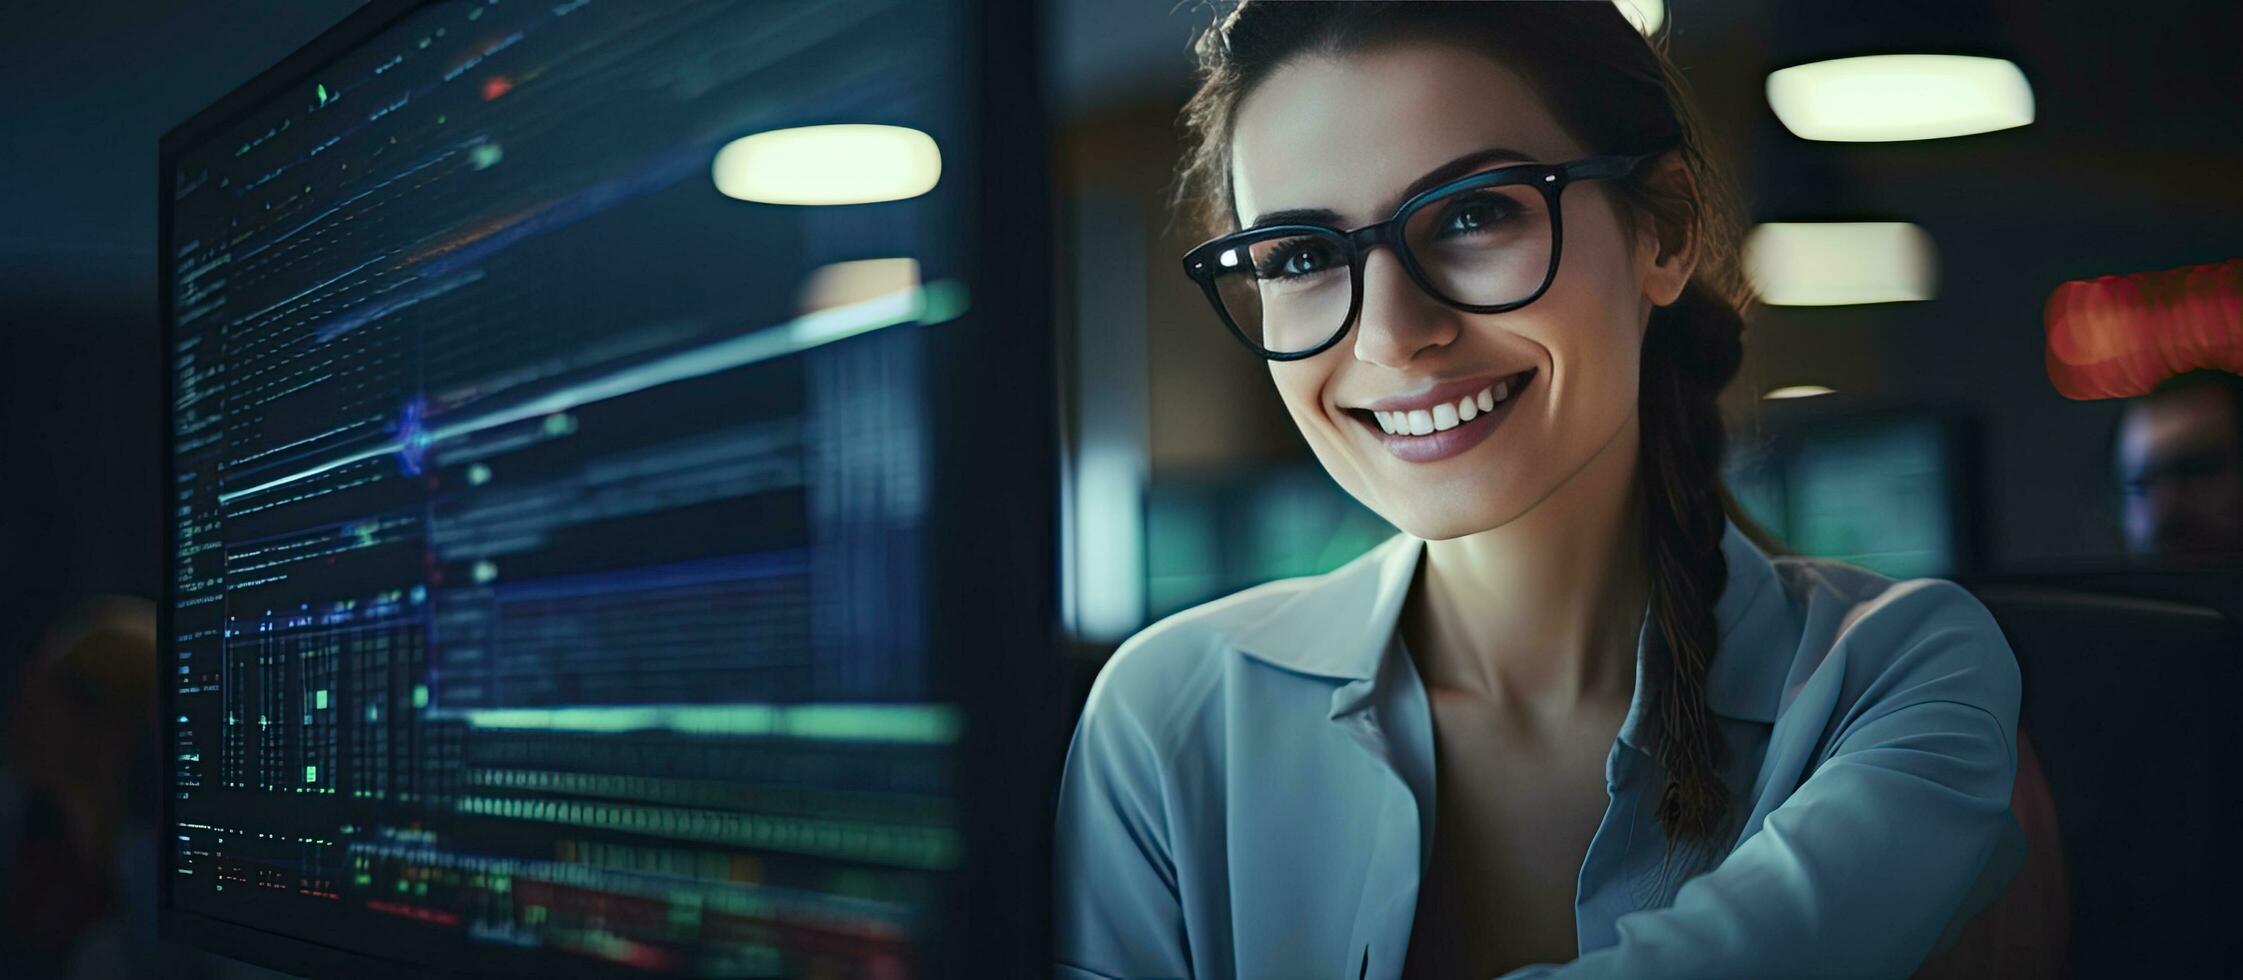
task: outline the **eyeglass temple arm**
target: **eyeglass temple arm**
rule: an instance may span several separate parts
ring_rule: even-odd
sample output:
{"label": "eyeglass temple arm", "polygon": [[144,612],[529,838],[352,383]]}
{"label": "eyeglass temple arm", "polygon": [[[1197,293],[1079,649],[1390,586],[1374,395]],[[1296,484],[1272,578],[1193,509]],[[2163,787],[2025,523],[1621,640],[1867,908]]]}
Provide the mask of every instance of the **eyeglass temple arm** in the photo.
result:
{"label": "eyeglass temple arm", "polygon": [[1568,181],[1617,178],[1630,174],[1645,161],[1656,157],[1673,148],[1668,148],[1635,155],[1593,157],[1562,165],[1561,169]]}

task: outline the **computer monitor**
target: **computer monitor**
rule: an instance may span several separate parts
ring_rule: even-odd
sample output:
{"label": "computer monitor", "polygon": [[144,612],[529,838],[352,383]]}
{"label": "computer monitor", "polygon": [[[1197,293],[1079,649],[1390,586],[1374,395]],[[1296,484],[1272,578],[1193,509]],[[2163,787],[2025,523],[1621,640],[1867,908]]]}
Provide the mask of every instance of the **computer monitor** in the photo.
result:
{"label": "computer monitor", "polygon": [[162,139],[159,250],[166,379],[165,814],[160,916],[163,937],[306,975],[422,970],[477,974],[903,977],[1048,971],[1048,785],[1064,735],[1054,670],[1054,428],[1044,145],[1029,5],[920,0],[377,2]]}
{"label": "computer monitor", "polygon": [[1346,564],[1395,534],[1395,528],[1335,483],[1319,463],[1311,459],[1285,464],[1258,462],[1162,476],[1145,489],[1145,623],[1275,579],[1322,574]]}
{"label": "computer monitor", "polygon": [[1954,576],[1975,570],[1977,549],[1971,504],[1975,497],[1971,426],[1961,417],[1934,413],[1881,411],[1855,416],[1833,416],[1785,426],[1741,446],[1731,455],[1725,476],[1734,497],[1750,517],[1798,553],[1845,560],[1894,577]]}

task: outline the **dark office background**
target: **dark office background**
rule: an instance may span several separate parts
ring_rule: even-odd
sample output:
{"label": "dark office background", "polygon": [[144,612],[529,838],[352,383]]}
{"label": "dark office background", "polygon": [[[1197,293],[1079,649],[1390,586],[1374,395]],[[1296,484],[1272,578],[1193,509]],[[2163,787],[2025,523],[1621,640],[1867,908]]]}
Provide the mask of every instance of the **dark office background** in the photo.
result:
{"label": "dark office background", "polygon": [[[2236,257],[2243,220],[2243,72],[2234,53],[2243,32],[2243,4],[2163,3],[2124,10],[2093,2],[1775,3],[1768,0],[1679,0],[1669,12],[1674,46],[1758,220],[1854,216],[1913,221],[1931,233],[1939,251],[1939,296],[1931,302],[1843,308],[1763,308],[1754,319],[1749,364],[1729,403],[1740,428],[1874,406],[1940,409],[1974,421],[1984,482],[1974,515],[1987,567],[2009,568],[2107,556],[2117,551],[2104,451],[2115,406],[2062,400],[2041,372],[2041,302],[2060,280]],[[0,15],[0,319],[0,433],[8,464],[0,542],[11,559],[0,573],[0,648],[17,657],[40,627],[78,597],[101,591],[153,595],[157,587],[158,359],[154,343],[154,140],[161,132],[343,17],[358,5],[344,0],[260,4],[87,0],[10,5]],[[1177,144],[1172,112],[1189,87],[1188,37],[1209,15],[1204,5],[1069,0],[1050,18],[1066,192],[1074,209],[1129,207],[1145,252],[1134,329],[1145,366],[1132,397],[1144,420],[1133,440],[1151,487],[1245,459],[1297,464],[1303,459],[1257,365],[1228,349],[1166,257],[1188,236],[1159,210]],[[2033,83],[2039,116],[2030,127],[1957,139],[1893,144],[1810,143],[1790,136],[1769,112],[1759,87],[1769,69],[1820,58],[1888,50],[1972,51],[2014,59]],[[1758,403],[1755,392],[1793,381],[1831,385],[1839,396],[1794,403]]]}

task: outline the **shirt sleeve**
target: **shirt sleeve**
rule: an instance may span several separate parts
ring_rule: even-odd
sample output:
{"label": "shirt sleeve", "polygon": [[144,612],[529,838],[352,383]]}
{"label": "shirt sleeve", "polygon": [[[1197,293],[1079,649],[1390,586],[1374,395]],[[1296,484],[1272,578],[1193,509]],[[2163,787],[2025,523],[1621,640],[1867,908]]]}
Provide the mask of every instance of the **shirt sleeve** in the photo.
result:
{"label": "shirt sleeve", "polygon": [[1191,972],[1157,752],[1146,728],[1118,696],[1106,675],[1094,688],[1071,743],[1060,787],[1055,840],[1056,974],[1062,978],[1183,977]]}
{"label": "shirt sleeve", "polygon": [[[1506,980],[1600,977],[1907,976],[1935,949],[1958,914],[1990,902],[2017,868],[2017,828],[2009,806],[2016,765],[2015,729],[2020,689],[2014,657],[1984,608],[1957,587],[1926,589],[1942,607],[1913,621],[1902,651],[1840,717],[1831,748],[1804,783],[1717,867],[1682,886],[1671,906],[1626,914],[1615,921],[1618,941],[1567,964],[1531,966],[1505,975]],[[1860,623],[1851,641],[1878,639]]]}

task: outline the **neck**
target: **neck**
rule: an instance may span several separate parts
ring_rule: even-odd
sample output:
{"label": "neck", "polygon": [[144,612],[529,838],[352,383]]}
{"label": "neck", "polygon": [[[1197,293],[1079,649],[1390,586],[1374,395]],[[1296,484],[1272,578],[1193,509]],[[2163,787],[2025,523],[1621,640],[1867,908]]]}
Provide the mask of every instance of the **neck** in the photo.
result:
{"label": "neck", "polygon": [[1633,415],[1587,463],[1521,516],[1500,526],[1463,537],[1428,542],[1424,562],[1403,615],[1404,634],[1427,685],[1536,708],[1536,713],[1564,712],[1588,702],[1626,704],[1633,691],[1637,635],[1649,593],[1637,475],[1638,427]]}

